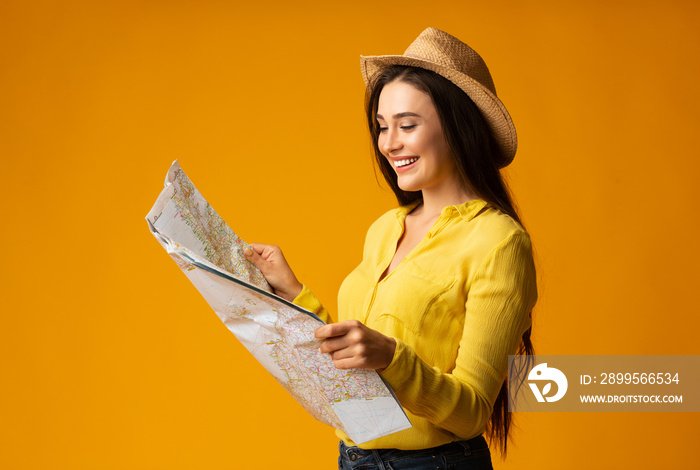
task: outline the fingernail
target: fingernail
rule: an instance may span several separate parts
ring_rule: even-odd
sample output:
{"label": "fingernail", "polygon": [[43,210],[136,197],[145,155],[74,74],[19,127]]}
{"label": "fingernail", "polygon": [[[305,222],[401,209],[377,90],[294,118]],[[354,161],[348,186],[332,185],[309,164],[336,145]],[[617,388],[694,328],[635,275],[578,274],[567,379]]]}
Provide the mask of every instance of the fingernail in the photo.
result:
{"label": "fingernail", "polygon": [[249,247],[247,247],[244,251],[244,255],[247,256],[251,256],[252,254],[252,249]]}

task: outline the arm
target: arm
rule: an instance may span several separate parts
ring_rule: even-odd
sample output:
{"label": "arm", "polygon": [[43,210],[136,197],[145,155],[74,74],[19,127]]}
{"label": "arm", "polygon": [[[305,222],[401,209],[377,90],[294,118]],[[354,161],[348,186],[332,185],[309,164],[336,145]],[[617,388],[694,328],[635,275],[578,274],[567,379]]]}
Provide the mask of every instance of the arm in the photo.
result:
{"label": "arm", "polygon": [[320,302],[307,287],[299,282],[287,262],[281,250],[278,246],[253,243],[244,252],[245,257],[260,270],[277,295],[302,307],[313,312],[326,323],[333,322],[327,310],[322,306]]}

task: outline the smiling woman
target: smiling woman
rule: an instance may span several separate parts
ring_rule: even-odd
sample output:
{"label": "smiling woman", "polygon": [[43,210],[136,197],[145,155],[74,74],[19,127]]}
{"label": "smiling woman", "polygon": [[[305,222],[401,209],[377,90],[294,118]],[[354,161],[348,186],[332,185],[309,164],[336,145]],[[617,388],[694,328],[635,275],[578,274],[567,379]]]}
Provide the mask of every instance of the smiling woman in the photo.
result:
{"label": "smiling woman", "polygon": [[[318,328],[316,336],[324,340],[320,350],[330,355],[338,369],[363,368],[378,370],[392,387],[414,427],[358,446],[341,431],[339,468],[447,468],[492,469],[490,454],[484,433],[505,452],[510,422],[506,408],[507,390],[506,378],[508,354],[534,352],[530,341],[531,311],[537,299],[536,279],[529,234],[523,229],[499,170],[513,159],[517,145],[513,123],[497,96],[488,69],[479,55],[460,40],[431,27],[422,33],[402,56],[363,57],[362,65],[367,88],[366,112],[377,163],[401,206],[382,215],[368,230],[362,263],[344,280],[338,295],[338,322]],[[306,286],[297,280],[277,246],[254,244],[246,255],[263,273],[277,293],[330,321],[328,312]]]}

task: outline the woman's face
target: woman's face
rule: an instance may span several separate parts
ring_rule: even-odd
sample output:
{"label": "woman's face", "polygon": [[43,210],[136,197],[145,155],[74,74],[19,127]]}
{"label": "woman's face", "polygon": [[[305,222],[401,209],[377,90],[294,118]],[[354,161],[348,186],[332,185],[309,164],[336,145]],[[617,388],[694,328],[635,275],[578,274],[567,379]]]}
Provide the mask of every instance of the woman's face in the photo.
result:
{"label": "woman's face", "polygon": [[379,125],[378,148],[397,173],[399,187],[405,191],[421,191],[439,189],[440,185],[458,181],[454,160],[445,138],[437,111],[430,97],[412,85],[401,81],[394,81],[384,86],[378,101],[377,118]]}

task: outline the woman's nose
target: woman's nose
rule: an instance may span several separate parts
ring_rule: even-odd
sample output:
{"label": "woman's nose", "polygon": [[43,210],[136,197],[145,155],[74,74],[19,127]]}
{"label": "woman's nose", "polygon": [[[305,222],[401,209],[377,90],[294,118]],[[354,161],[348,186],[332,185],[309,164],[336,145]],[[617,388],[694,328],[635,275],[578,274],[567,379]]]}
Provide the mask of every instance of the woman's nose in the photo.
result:
{"label": "woman's nose", "polygon": [[388,154],[392,152],[401,148],[402,144],[396,132],[387,128],[383,141],[382,145],[384,152]]}

